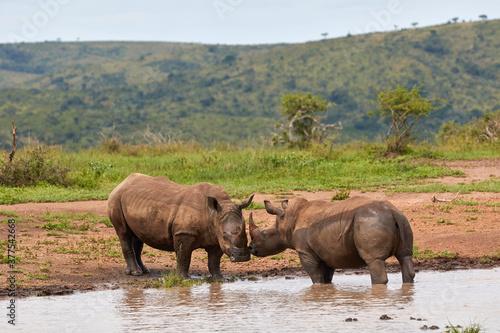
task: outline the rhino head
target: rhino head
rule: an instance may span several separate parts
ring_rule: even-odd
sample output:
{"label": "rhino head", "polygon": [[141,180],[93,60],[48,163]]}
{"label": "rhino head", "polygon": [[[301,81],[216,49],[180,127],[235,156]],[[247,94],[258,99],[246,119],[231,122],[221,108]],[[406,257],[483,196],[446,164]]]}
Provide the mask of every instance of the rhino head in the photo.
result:
{"label": "rhino head", "polygon": [[251,242],[249,246],[249,249],[252,254],[259,257],[263,257],[280,253],[287,249],[287,244],[281,237],[278,230],[278,227],[283,220],[285,215],[284,209],[287,207],[287,200],[282,203],[283,210],[273,206],[269,201],[264,201],[266,210],[269,214],[276,215],[276,222],[274,227],[263,229],[256,226],[253,220],[252,212],[250,215],[249,222],[249,229],[251,238]]}
{"label": "rhino head", "polygon": [[213,197],[208,197],[208,206],[216,211],[216,226],[214,232],[217,236],[219,245],[224,253],[229,257],[231,262],[240,262],[250,260],[251,255],[247,246],[248,241],[245,226],[245,221],[242,213],[242,209],[246,208],[251,204],[254,194],[247,199],[238,204],[234,204],[230,202],[219,202]]}

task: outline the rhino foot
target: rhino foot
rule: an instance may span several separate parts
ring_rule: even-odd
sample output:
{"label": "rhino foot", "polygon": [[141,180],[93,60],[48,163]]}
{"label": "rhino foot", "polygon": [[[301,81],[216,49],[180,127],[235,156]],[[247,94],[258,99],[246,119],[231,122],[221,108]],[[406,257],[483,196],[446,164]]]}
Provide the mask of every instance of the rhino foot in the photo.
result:
{"label": "rhino foot", "polygon": [[217,276],[210,276],[209,280],[211,281],[209,282],[223,282],[225,281],[222,275],[217,275],[219,276],[215,275]]}
{"label": "rhino foot", "polygon": [[134,270],[126,269],[125,273],[128,275],[138,276],[142,276],[143,274],[142,270]]}

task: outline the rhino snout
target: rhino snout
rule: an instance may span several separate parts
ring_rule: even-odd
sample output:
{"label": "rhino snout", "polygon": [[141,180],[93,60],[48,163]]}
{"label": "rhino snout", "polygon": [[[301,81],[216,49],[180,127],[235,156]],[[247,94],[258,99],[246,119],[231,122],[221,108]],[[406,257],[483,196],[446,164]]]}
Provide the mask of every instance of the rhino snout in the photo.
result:
{"label": "rhino snout", "polygon": [[231,251],[229,257],[231,262],[240,262],[249,261],[251,257],[251,255],[247,247],[242,249],[235,249]]}
{"label": "rhino snout", "polygon": [[251,243],[248,248],[249,252],[253,255],[255,256],[257,255],[257,251],[252,245]]}

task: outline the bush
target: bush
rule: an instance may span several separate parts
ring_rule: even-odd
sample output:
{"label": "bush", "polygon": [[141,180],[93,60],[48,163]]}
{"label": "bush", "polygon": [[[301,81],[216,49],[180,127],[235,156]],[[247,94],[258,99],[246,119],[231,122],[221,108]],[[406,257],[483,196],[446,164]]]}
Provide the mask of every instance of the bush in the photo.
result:
{"label": "bush", "polygon": [[461,125],[453,121],[451,121],[442,125],[439,132],[436,136],[436,142],[441,145],[455,146],[462,150],[466,146],[472,146],[476,144],[490,144],[494,145],[498,144],[498,139],[500,135],[500,110],[492,112],[484,113],[484,117]]}
{"label": "bush", "polygon": [[71,181],[67,178],[70,168],[62,165],[57,161],[50,159],[50,151],[42,145],[32,147],[25,148],[20,158],[16,155],[11,163],[6,158],[0,166],[0,186],[18,187],[27,186],[34,186],[42,183],[54,185],[62,185],[66,186],[71,185]]}
{"label": "bush", "polygon": [[331,199],[331,201],[341,200],[345,200],[350,198],[350,189],[341,189],[335,193]]}

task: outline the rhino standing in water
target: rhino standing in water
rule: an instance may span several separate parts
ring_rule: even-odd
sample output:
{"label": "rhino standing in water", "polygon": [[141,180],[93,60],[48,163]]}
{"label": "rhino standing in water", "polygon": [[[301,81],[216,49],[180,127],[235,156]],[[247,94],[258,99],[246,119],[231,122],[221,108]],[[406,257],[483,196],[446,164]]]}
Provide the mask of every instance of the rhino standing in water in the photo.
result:
{"label": "rhino standing in water", "polygon": [[177,260],[177,272],[187,279],[193,249],[204,248],[208,254],[208,267],[213,279],[222,279],[220,268],[220,260],[223,254],[227,254],[232,262],[249,261],[250,257],[242,210],[251,204],[254,195],[238,204],[233,204],[227,193],[220,187],[207,183],[201,183],[189,186],[179,185],[163,177],[155,177],[134,173],[129,176],[110,193],[107,208],[109,217],[115,229],[120,241],[124,257],[127,263],[126,274],[139,275],[150,272],[141,261],[141,254],[144,242],[152,247],[167,251],[175,251]]}
{"label": "rhino standing in water", "polygon": [[276,254],[288,248],[297,250],[302,266],[311,278],[313,283],[331,283],[335,268],[358,268],[368,265],[370,272],[372,284],[386,284],[388,280],[384,261],[394,254],[401,265],[403,283],[412,283],[415,275],[412,259],[413,249],[413,234],[407,218],[394,206],[387,201],[376,201],[362,197],[355,197],[341,202],[309,201],[303,198],[298,198],[282,202],[282,210],[265,201],[265,206],[268,213],[276,216],[276,223],[274,227],[262,230],[255,225],[251,215],[249,228],[251,236],[250,252],[256,256],[267,256]]}

